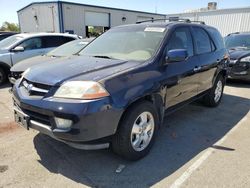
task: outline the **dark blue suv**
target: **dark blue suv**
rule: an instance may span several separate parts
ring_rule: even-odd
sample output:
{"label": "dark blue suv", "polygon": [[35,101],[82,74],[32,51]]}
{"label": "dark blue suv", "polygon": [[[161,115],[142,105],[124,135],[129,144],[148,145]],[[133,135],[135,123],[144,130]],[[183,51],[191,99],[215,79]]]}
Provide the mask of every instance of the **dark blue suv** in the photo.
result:
{"label": "dark blue suv", "polygon": [[188,20],[167,22],[143,23],[112,28],[92,42],[76,56],[69,57],[33,67],[25,71],[22,78],[16,83],[13,89],[14,108],[15,120],[27,129],[32,128],[74,147],[84,149],[99,149],[111,146],[114,152],[130,160],[138,160],[147,154],[152,146],[157,132],[163,121],[164,115],[169,113],[180,107],[197,99],[202,99],[207,106],[215,107],[220,103],[227,74],[228,55],[223,43],[223,39],[218,31],[214,28],[201,23],[192,23]]}

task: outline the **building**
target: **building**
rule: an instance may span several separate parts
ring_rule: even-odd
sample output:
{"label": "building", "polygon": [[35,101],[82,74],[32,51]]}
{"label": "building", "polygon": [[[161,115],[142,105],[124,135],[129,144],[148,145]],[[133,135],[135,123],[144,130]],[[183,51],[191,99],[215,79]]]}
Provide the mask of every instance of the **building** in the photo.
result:
{"label": "building", "polygon": [[97,35],[110,28],[115,26],[128,24],[132,24],[142,20],[148,19],[152,19],[165,18],[167,15],[137,11],[106,7],[88,5],[61,1],[52,1],[48,2],[36,2],[32,3],[17,11],[21,32],[59,32],[63,33],[66,32],[72,33],[80,35],[84,37],[92,35]]}
{"label": "building", "polygon": [[167,14],[167,17],[174,17],[187,18],[193,21],[203,21],[208,25],[210,25],[216,27],[220,31],[223,36],[225,36],[230,33],[237,32],[239,32],[250,31],[250,7],[241,8],[221,9],[216,9],[216,4],[214,4],[215,7],[205,8],[193,10],[186,11],[185,13],[169,14]]}

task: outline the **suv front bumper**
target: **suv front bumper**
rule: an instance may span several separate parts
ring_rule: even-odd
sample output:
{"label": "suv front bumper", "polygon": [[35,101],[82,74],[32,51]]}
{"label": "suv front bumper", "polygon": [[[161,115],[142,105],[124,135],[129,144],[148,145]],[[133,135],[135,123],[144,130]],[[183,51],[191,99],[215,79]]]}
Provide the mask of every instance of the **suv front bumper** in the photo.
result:
{"label": "suv front bumper", "polygon": [[[108,97],[96,100],[76,100],[68,99],[42,98],[34,96],[29,96],[15,85],[13,88],[13,97],[15,118],[17,122],[27,129],[31,128],[43,133],[77,148],[86,149],[98,149],[107,147],[107,138],[115,134],[123,111],[122,109],[118,109],[113,107],[109,98]],[[62,129],[58,128],[54,119],[56,117],[72,120],[73,124],[69,129]],[[21,119],[25,117],[25,120]]]}

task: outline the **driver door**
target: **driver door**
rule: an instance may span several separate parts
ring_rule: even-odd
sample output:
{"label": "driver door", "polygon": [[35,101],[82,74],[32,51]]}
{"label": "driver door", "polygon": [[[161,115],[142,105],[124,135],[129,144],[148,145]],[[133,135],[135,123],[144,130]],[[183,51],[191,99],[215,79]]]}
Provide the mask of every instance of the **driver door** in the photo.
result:
{"label": "driver door", "polygon": [[199,58],[194,55],[193,40],[191,34],[190,27],[179,27],[174,30],[170,37],[168,44],[167,43],[166,54],[169,50],[186,49],[188,54],[187,60],[176,62],[171,62],[166,65],[165,72],[167,91],[166,98],[166,108],[176,105],[189,99],[197,95],[199,77],[195,69],[196,66],[199,62]]}

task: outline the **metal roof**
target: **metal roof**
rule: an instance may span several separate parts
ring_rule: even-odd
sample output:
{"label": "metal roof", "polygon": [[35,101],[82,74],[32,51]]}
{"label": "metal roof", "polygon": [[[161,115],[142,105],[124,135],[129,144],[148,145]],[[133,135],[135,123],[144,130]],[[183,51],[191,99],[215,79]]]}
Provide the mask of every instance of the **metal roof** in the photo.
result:
{"label": "metal roof", "polygon": [[166,16],[165,14],[161,14],[149,12],[138,11],[134,10],[130,10],[126,9],[116,8],[101,6],[86,4],[76,3],[72,2],[60,1],[47,1],[42,2],[33,2],[22,8],[17,11],[18,12],[22,11],[23,10],[32,5],[39,4],[55,3],[59,3],[68,4],[82,6],[91,7],[98,8],[102,8],[114,10],[124,11],[133,12],[146,14],[157,15],[162,16]]}

